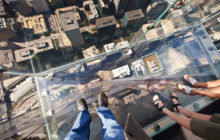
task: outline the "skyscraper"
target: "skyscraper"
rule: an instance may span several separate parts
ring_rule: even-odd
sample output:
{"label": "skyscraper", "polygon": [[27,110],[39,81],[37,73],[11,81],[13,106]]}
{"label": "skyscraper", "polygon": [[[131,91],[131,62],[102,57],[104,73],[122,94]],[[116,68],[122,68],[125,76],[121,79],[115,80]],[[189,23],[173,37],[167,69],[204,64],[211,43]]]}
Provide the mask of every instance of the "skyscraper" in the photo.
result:
{"label": "skyscraper", "polygon": [[28,1],[33,8],[36,13],[44,13],[49,12],[49,9],[48,4],[46,0],[28,0]]}
{"label": "skyscraper", "polygon": [[126,11],[130,11],[139,9],[141,6],[140,5],[142,0],[129,0]]}
{"label": "skyscraper", "polygon": [[115,5],[115,8],[116,12],[115,10],[116,16],[117,17],[121,17],[125,14],[124,13],[126,10],[128,3],[129,0],[115,0],[113,1]]}
{"label": "skyscraper", "polygon": [[9,10],[8,11],[8,6],[6,6],[5,2],[2,0],[0,0],[0,17],[10,17]]}
{"label": "skyscraper", "polygon": [[107,16],[109,17],[105,17],[96,19],[96,27],[98,31],[98,33],[102,36],[104,36],[108,34],[112,35],[112,32],[113,34],[116,28],[116,21],[114,16]]}
{"label": "skyscraper", "polygon": [[58,19],[60,26],[61,29],[65,34],[72,44],[72,47],[78,47],[84,45],[84,41],[82,37],[81,32],[80,32],[78,23],[74,15],[74,11],[73,7],[64,7],[66,8],[61,8],[56,10],[56,13],[58,17]]}
{"label": "skyscraper", "polygon": [[8,5],[9,4],[10,7],[14,9],[19,13],[22,15],[27,16],[29,16],[33,14],[33,10],[32,8],[26,0],[7,0],[5,1]]}
{"label": "skyscraper", "polygon": [[51,5],[54,9],[63,7],[63,1],[61,0],[49,0],[49,1]]}
{"label": "skyscraper", "polygon": [[17,38],[16,31],[14,29],[14,24],[15,26],[13,18],[8,19],[2,18],[0,18],[0,41],[8,40]]}
{"label": "skyscraper", "polygon": [[132,30],[136,32],[142,25],[144,22],[144,17],[145,17],[141,9],[136,9],[138,10],[134,10],[126,12],[125,12],[122,24],[124,28],[126,28]]}

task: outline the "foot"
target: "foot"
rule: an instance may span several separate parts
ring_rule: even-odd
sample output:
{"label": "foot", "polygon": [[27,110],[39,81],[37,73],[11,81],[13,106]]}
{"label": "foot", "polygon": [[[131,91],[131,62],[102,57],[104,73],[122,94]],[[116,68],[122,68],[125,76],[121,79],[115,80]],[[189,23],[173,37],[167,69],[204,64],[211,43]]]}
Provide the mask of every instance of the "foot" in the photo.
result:
{"label": "foot", "polygon": [[106,93],[102,93],[98,95],[98,99],[99,107],[103,106],[106,107],[108,106],[108,100],[106,95],[104,94]]}
{"label": "foot", "polygon": [[191,87],[187,86],[183,84],[179,83],[177,86],[180,91],[187,94],[190,94],[191,90],[192,90]]}
{"label": "foot", "polygon": [[189,83],[194,86],[195,86],[195,85],[197,82],[194,78],[189,75],[184,75],[184,79]]}
{"label": "foot", "polygon": [[160,112],[163,112],[164,108],[165,108],[161,100],[160,100],[158,95],[156,95],[153,97],[153,101],[155,105]]}
{"label": "foot", "polygon": [[172,93],[171,93],[170,97],[173,104],[172,103],[173,109],[175,112],[179,112],[180,102],[179,104],[178,96],[176,94]]}
{"label": "foot", "polygon": [[77,100],[77,108],[79,112],[84,110],[87,109],[88,109],[88,107],[86,101],[82,98],[81,98]]}

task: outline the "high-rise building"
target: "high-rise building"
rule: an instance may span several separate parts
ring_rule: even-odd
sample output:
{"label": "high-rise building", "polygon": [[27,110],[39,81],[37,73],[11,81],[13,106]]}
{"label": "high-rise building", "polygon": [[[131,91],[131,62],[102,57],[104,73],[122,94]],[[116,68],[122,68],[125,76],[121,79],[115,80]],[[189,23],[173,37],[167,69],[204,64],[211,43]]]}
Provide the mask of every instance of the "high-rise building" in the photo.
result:
{"label": "high-rise building", "polygon": [[149,30],[143,37],[143,34],[147,31],[148,27],[152,25],[152,23],[148,23],[148,24],[141,25],[143,26],[137,31],[133,37],[130,42],[132,44],[136,42],[138,39],[140,43],[141,42],[142,42],[156,38],[164,33],[164,32],[163,28],[159,27],[160,28],[156,28]]}
{"label": "high-rise building", "polygon": [[97,8],[101,17],[109,15],[108,14],[108,9],[107,5],[102,1],[104,0],[98,0],[98,4]]}
{"label": "high-rise building", "polygon": [[129,0],[126,11],[136,10],[140,8],[141,6],[141,1],[143,0]]}
{"label": "high-rise building", "polygon": [[29,16],[33,14],[33,10],[31,6],[30,6],[26,0],[6,0],[6,3],[10,5],[9,6],[13,9],[14,9],[19,13],[22,15],[27,16]]}
{"label": "high-rise building", "polygon": [[0,48],[0,59],[1,57],[0,61],[0,65],[4,65],[11,68],[13,67],[13,63],[12,62],[14,61],[14,57],[12,49],[2,50]]}
{"label": "high-rise building", "polygon": [[6,4],[3,0],[0,0],[0,17],[10,17],[9,10],[8,6]]}
{"label": "high-rise building", "polygon": [[14,24],[13,19],[10,19],[0,18],[0,41],[8,40],[13,39],[17,37],[16,32],[16,30],[14,28]]}
{"label": "high-rise building", "polygon": [[49,0],[49,2],[54,9],[63,7],[63,1],[61,0]]}
{"label": "high-rise building", "polygon": [[84,0],[63,0],[65,4],[65,5],[70,6],[77,5],[78,4],[82,4],[82,1]]}
{"label": "high-rise building", "polygon": [[146,8],[150,3],[150,1],[144,0],[113,0],[115,7],[115,12],[117,17],[122,17],[124,14],[124,12],[129,11],[136,10],[141,8],[142,10],[146,9]]}
{"label": "high-rise building", "polygon": [[162,14],[166,8],[167,8],[168,4],[169,3],[161,1],[157,1],[152,4],[148,6],[146,10],[148,18],[152,20],[153,20],[157,19],[160,14],[161,16],[161,12]]}
{"label": "high-rise building", "polygon": [[98,31],[101,35],[105,35],[109,33],[110,34],[114,33],[116,26],[116,21],[114,16],[107,16],[109,17],[105,17],[96,19],[96,27]]}
{"label": "high-rise building", "polygon": [[61,8],[56,10],[56,13],[58,17],[58,21],[60,25],[61,31],[63,31],[72,44],[72,47],[78,47],[84,45],[84,41],[81,34],[78,23],[75,17],[74,12],[74,8],[72,7],[64,7],[66,8]]}
{"label": "high-rise building", "polygon": [[49,9],[48,4],[46,0],[27,0],[33,8],[36,13],[44,13],[49,12]]}
{"label": "high-rise building", "polygon": [[139,10],[128,11],[130,12],[125,12],[124,19],[123,17],[123,22],[122,24],[124,28],[128,28],[131,29],[136,32],[142,25],[144,21],[144,17],[145,17],[141,9],[137,9]]}
{"label": "high-rise building", "polygon": [[126,11],[129,0],[115,0],[113,1],[115,5],[115,9],[116,11],[115,12],[117,17],[122,17],[123,16],[125,11]]}

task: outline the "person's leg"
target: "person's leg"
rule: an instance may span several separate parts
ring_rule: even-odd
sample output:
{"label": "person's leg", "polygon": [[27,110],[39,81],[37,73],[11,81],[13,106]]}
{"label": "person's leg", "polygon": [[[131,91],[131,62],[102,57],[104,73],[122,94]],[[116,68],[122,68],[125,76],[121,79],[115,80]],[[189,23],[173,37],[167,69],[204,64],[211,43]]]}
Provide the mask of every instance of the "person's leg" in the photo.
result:
{"label": "person's leg", "polygon": [[161,108],[163,113],[167,114],[169,117],[170,117],[180,125],[184,127],[189,130],[191,130],[190,125],[192,119],[182,116],[172,112],[165,107],[163,107],[163,104],[157,95],[155,95],[153,99],[155,105],[158,104],[158,108]]}
{"label": "person's leg", "polygon": [[220,80],[213,80],[215,81],[203,82],[199,82],[195,83],[195,87],[198,88],[211,88],[220,86]]}
{"label": "person's leg", "polygon": [[152,81],[146,81],[146,86],[149,91],[158,91],[156,90],[160,91],[173,92],[179,91],[179,90],[176,85],[177,85],[177,82],[176,82],[172,80],[168,80],[164,79],[165,80],[159,80],[151,82]]}
{"label": "person's leg", "polygon": [[166,108],[163,109],[163,113],[167,114],[169,117],[170,117],[180,125],[184,127],[189,130],[191,130],[190,125],[192,119],[182,116],[172,112]]}
{"label": "person's leg", "polygon": [[178,98],[176,94],[172,93],[172,95],[171,93],[172,97],[177,97],[175,98],[171,98],[173,104],[178,106],[174,107],[174,111],[178,112],[176,111],[178,111],[183,114],[191,118],[195,118],[207,121],[211,121],[210,120],[212,116],[208,115],[195,112],[190,111],[186,109],[179,104]]}
{"label": "person's leg", "polygon": [[115,117],[111,111],[107,108],[103,106],[102,106],[98,108],[97,113],[100,119],[101,119],[103,130],[102,128],[103,138],[105,140],[123,140],[125,139],[124,134],[124,129],[122,127],[117,121]]}
{"label": "person's leg", "polygon": [[97,109],[97,113],[99,117],[101,120],[102,125],[103,129],[102,128],[103,139],[106,140],[125,140],[124,134],[124,130],[120,124],[117,121],[115,117],[111,111],[107,108],[108,104],[108,100],[106,95],[103,93],[101,94],[99,94],[98,99],[99,104],[99,108]]}
{"label": "person's leg", "polygon": [[90,131],[90,127],[91,117],[89,112],[86,108],[85,110],[81,111],[77,117],[77,118],[73,126],[68,134],[66,135],[65,140],[87,140],[89,139]]}
{"label": "person's leg", "polygon": [[64,139],[67,140],[88,140],[90,135],[90,130],[91,116],[88,110],[88,107],[86,101],[82,98],[77,101],[77,108],[80,113],[79,114],[77,117],[77,118],[73,126],[70,131],[65,137]]}
{"label": "person's leg", "polygon": [[[216,87],[207,89],[199,89],[191,88],[182,84],[178,84],[178,86],[179,90],[185,93],[193,95],[199,95],[208,96],[212,98],[220,98],[220,87]],[[188,89],[187,91],[185,90]]]}
{"label": "person's leg", "polygon": [[154,103],[158,108],[160,110],[164,113],[166,114],[179,124],[187,129],[191,131],[196,135],[201,137],[205,139],[211,139],[215,140],[215,139],[220,137],[220,125],[216,123],[210,122],[204,120],[198,119],[192,118],[194,119],[184,117],[184,116],[179,115],[174,113],[170,111],[166,108],[163,105],[163,104],[157,95],[155,95],[153,99]]}
{"label": "person's leg", "polygon": [[191,118],[195,118],[207,121],[211,121],[210,120],[212,116],[208,115],[195,112],[190,111],[181,106],[178,106],[179,112]]}
{"label": "person's leg", "polygon": [[[219,87],[220,85],[220,80],[212,80],[214,81],[203,82],[199,82],[195,81],[193,84],[194,87],[197,88],[208,88]],[[187,82],[191,83],[190,81],[190,77],[192,79],[195,79],[189,75],[185,75],[184,78]]]}

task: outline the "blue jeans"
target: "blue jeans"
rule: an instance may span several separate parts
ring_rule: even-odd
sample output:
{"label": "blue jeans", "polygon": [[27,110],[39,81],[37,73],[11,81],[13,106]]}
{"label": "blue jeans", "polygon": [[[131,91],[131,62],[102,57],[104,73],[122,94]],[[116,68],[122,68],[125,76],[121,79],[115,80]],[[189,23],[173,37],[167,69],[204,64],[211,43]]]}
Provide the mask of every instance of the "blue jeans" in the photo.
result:
{"label": "blue jeans", "polygon": [[[124,134],[124,130],[116,120],[113,114],[108,108],[104,107],[100,107],[97,109],[97,113],[101,120],[102,126],[102,132],[103,140],[125,140]],[[80,112],[71,130],[67,135],[65,138],[65,140],[87,140],[89,139],[90,131],[90,127],[91,117],[89,112],[87,111],[89,110],[85,110],[81,112]]]}

